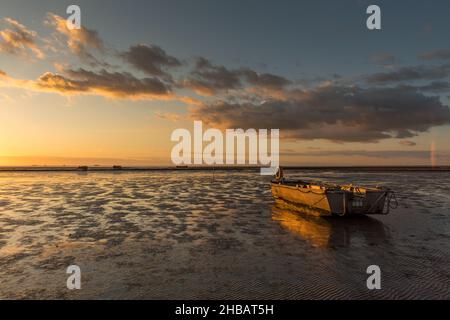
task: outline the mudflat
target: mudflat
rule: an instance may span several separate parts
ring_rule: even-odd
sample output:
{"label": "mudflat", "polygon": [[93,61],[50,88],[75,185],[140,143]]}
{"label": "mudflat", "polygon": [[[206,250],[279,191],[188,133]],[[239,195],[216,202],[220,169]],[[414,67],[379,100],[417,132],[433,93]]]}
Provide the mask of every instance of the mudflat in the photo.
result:
{"label": "mudflat", "polygon": [[[387,186],[396,191],[400,206],[389,215],[346,219],[316,217],[292,211],[275,203],[270,193],[270,177],[263,177],[253,171],[224,171],[72,172],[0,172],[0,298],[75,299],[309,299],[449,299],[450,255],[450,172],[425,172],[343,171],[323,170],[289,171],[289,177],[320,180],[329,182]],[[366,286],[366,267],[379,264],[382,272],[382,289],[370,291]],[[82,290],[68,290],[66,268],[73,263],[81,267]]]}

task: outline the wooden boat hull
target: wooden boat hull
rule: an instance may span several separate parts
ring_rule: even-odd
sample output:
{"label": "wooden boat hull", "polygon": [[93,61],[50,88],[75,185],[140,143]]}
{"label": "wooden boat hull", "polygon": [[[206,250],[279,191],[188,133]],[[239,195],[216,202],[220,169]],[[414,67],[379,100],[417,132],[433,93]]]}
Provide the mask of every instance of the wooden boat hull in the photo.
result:
{"label": "wooden boat hull", "polygon": [[308,212],[312,211],[316,215],[321,215],[325,216],[336,215],[342,216],[344,215],[367,214],[385,214],[384,210],[386,200],[390,192],[383,189],[365,189],[360,193],[356,194],[353,192],[344,189],[335,189],[329,190],[320,186],[308,185],[285,184],[276,181],[272,181],[271,186],[272,195],[276,199],[284,201],[286,204],[299,211]]}

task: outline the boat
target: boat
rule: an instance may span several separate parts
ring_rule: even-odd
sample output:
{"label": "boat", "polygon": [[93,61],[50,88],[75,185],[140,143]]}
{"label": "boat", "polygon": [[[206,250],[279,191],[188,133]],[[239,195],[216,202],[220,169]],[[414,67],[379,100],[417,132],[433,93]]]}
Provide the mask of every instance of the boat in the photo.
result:
{"label": "boat", "polygon": [[274,180],[271,181],[271,189],[273,197],[278,201],[282,201],[292,209],[299,211],[322,216],[344,216],[370,214],[387,214],[398,205],[395,194],[391,189],[382,187],[362,187],[351,185],[340,185],[300,180],[290,180],[284,178],[282,168],[279,168]]}

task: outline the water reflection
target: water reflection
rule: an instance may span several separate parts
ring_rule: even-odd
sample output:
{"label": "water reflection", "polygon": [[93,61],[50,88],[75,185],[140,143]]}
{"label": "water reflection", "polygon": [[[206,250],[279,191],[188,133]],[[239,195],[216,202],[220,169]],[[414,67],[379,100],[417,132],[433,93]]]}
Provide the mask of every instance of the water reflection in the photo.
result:
{"label": "water reflection", "polygon": [[319,217],[304,213],[292,211],[283,206],[279,203],[272,205],[272,219],[279,222],[281,226],[315,246],[320,247],[326,247],[341,246],[346,247],[357,244],[374,245],[386,242],[389,238],[387,230],[382,222],[368,216],[361,216],[341,218],[327,217]]}

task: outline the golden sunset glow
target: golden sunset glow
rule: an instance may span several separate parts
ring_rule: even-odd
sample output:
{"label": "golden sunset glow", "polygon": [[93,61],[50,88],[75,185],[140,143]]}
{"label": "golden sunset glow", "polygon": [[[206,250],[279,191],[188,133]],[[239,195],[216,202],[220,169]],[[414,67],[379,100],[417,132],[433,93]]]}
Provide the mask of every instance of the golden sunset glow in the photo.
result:
{"label": "golden sunset glow", "polygon": [[[279,128],[281,133],[281,162],[290,165],[450,165],[448,148],[444,136],[449,133],[450,114],[447,97],[434,95],[446,85],[442,82],[401,85],[401,79],[416,81],[441,79],[447,75],[431,65],[383,67],[388,62],[396,62],[392,54],[380,53],[367,58],[382,66],[377,72],[358,71],[364,76],[317,76],[318,80],[302,79],[302,75],[288,72],[279,73],[251,67],[252,63],[226,64],[219,63],[199,52],[188,55],[167,50],[151,39],[144,42],[129,42],[122,37],[110,37],[112,30],[102,27],[102,21],[86,22],[80,29],[68,30],[65,15],[48,10],[41,13],[39,23],[14,15],[3,17],[0,32],[0,115],[3,120],[0,138],[0,165],[73,165],[84,164],[171,165],[170,154],[173,144],[170,140],[170,133],[177,128],[192,128],[193,120],[201,120],[210,128]],[[419,55],[423,61],[434,61],[446,50],[430,48]]]}

